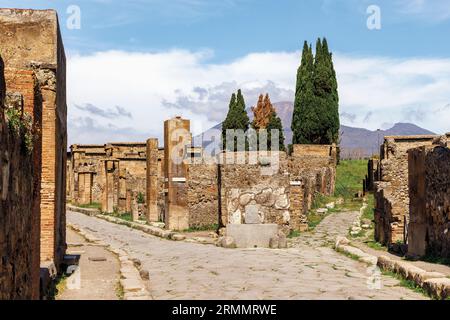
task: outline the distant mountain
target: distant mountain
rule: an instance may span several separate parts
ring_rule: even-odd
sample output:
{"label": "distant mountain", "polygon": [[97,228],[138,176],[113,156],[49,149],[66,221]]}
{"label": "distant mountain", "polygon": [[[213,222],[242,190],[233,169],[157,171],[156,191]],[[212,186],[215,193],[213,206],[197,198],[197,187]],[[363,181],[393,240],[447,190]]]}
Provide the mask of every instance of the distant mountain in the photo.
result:
{"label": "distant mountain", "polygon": [[434,133],[410,123],[397,123],[391,129],[376,131],[372,131],[362,128],[357,128],[341,125],[341,141],[340,145],[341,149],[341,158],[356,158],[367,157],[375,154],[379,154],[379,147],[385,136],[419,135],[429,135]]}
{"label": "distant mountain", "polygon": [[[356,158],[367,157],[378,153],[379,147],[385,136],[406,135],[423,135],[434,134],[434,133],[410,123],[397,123],[391,128],[386,130],[372,131],[362,128],[358,128],[341,125],[341,158]],[[291,120],[292,122],[293,102],[279,102],[273,103],[278,115],[282,121],[285,134],[286,144],[290,144],[292,141]],[[201,141],[201,136],[194,137],[194,143],[199,146],[199,143],[195,143]],[[216,129],[217,130],[221,130],[221,123],[208,130]],[[253,114],[250,108],[247,111],[251,120],[253,119]]]}

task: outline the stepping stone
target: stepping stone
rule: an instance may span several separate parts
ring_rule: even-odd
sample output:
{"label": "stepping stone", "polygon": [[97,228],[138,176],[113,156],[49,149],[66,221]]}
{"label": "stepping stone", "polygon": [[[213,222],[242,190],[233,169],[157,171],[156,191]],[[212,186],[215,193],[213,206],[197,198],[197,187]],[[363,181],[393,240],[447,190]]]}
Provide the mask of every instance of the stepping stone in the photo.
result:
{"label": "stepping stone", "polygon": [[143,288],[142,284],[140,283],[142,282],[137,279],[134,279],[131,278],[127,279],[121,279],[120,282],[123,288],[124,292],[137,292],[142,290]]}
{"label": "stepping stone", "polygon": [[89,257],[88,260],[91,261],[98,262],[107,261],[107,258],[105,257]]}

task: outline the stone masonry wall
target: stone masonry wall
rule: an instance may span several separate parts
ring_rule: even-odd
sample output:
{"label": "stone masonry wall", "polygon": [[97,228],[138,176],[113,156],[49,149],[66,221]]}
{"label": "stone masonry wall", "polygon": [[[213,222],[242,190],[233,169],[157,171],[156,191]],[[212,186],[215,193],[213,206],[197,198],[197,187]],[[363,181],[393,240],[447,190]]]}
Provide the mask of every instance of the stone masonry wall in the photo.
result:
{"label": "stone masonry wall", "polygon": [[409,180],[410,208],[410,221],[408,231],[408,255],[413,256],[419,256],[430,255],[450,259],[450,151],[446,143],[440,146],[436,145],[432,146],[416,148],[409,151]]}
{"label": "stone masonry wall", "polygon": [[188,166],[187,173],[187,204],[189,212],[189,227],[200,227],[216,225],[219,223],[219,218],[218,214],[219,210],[218,205],[218,177],[217,173],[218,167],[216,164],[195,163]]}
{"label": "stone masonry wall", "polygon": [[[42,262],[59,264],[65,251],[65,218],[67,134],[66,118],[67,114],[65,80],[65,54],[60,32],[57,14],[55,10],[38,10],[0,9],[0,52],[8,68],[14,68],[33,72],[37,82],[38,94],[42,108],[42,125],[40,131],[43,146],[41,156],[42,169],[41,174],[40,206],[41,218],[41,258]],[[29,96],[30,91],[19,89],[20,93],[25,97]],[[28,101],[24,108],[29,109],[31,105]]]}
{"label": "stone masonry wall", "polygon": [[288,169],[290,178],[294,185],[300,186],[296,192],[302,192],[303,202],[302,211],[305,215],[311,208],[316,194],[333,195],[335,190],[336,170],[336,147],[333,145],[294,145],[292,154],[288,162]]}
{"label": "stone masonry wall", "polygon": [[[247,159],[241,164],[237,164],[225,163],[220,166],[221,198],[221,210],[220,225],[235,224],[274,223],[282,226],[287,234],[292,227],[290,224],[291,218],[290,212],[289,181],[289,175],[287,172],[287,155],[283,152],[279,152],[279,163],[278,168],[274,167],[274,171],[270,173],[265,171],[269,169],[273,164],[271,158],[259,158],[255,165],[248,161],[251,153],[245,153],[244,159]],[[242,153],[226,153],[239,157]]]}
{"label": "stone masonry wall", "polygon": [[[23,114],[22,119],[5,118],[4,100],[6,87],[13,90],[17,90],[17,86],[5,84],[3,73],[3,63],[0,58],[0,251],[2,255],[0,262],[0,300],[23,299],[39,299],[39,249],[40,245],[39,236],[40,232],[39,209],[39,174],[40,168],[39,163],[35,163],[35,156],[32,145],[27,144],[26,135],[33,136],[33,131],[23,125],[23,116],[30,116],[36,120],[40,119],[40,107],[29,104],[30,100],[34,99],[34,94],[25,97],[14,91],[14,96],[20,98],[6,102],[6,108],[17,110],[19,115]],[[31,79],[30,74],[20,71],[17,77],[22,79],[14,81],[15,85],[23,81],[20,85],[25,86],[33,90],[35,82],[26,82],[26,78]],[[9,125],[18,119],[22,124],[18,127]],[[28,109],[31,113],[23,113],[24,103],[26,101]],[[20,77],[25,74],[25,78]]]}
{"label": "stone masonry wall", "polygon": [[104,158],[106,154],[104,145],[71,145],[71,160],[67,175],[70,179],[68,179],[68,184],[70,187],[69,193],[71,197],[71,201],[77,204],[81,204],[100,203],[103,189],[104,187],[100,174],[102,167],[100,160]]}
{"label": "stone masonry wall", "polygon": [[431,144],[435,136],[426,135],[422,136],[403,136],[385,137],[384,143],[381,149],[380,176],[380,181],[375,182],[375,239],[379,242],[385,245],[390,245],[399,242],[403,243],[406,242],[406,237],[405,230],[409,220],[408,164],[408,155],[407,151],[412,148]]}

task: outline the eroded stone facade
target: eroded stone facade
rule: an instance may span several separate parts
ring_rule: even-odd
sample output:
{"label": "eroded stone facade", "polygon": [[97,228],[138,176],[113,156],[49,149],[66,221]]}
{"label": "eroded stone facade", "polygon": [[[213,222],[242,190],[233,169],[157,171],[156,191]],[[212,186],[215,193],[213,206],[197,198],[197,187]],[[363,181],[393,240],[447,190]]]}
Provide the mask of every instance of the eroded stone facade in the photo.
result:
{"label": "eroded stone facade", "polygon": [[[306,230],[308,226],[307,212],[311,207],[314,198],[317,193],[329,195],[334,193],[336,165],[336,150],[335,146],[307,145],[294,145],[292,156],[288,156],[283,152],[274,152],[269,156],[258,156],[251,153],[246,154],[244,163],[229,164],[226,162],[220,166],[221,226],[229,224],[249,224],[270,223],[279,225],[286,234],[293,230]],[[248,160],[253,156],[257,157],[257,163]],[[239,153],[230,154],[238,159]]]}
{"label": "eroded stone facade", "polygon": [[[66,170],[67,135],[66,124],[67,107],[66,102],[66,68],[64,47],[62,41],[56,11],[49,10],[0,9],[0,54],[4,60],[5,68],[6,89],[11,102],[22,104],[24,115],[31,116],[33,140],[28,139],[28,144],[33,145],[32,160],[30,166],[34,168],[33,177],[25,181],[21,172],[16,171],[17,178],[22,180],[25,189],[27,184],[33,184],[33,192],[23,192],[33,206],[33,225],[38,224],[40,231],[28,230],[24,227],[17,231],[17,240],[21,237],[20,233],[27,232],[31,243],[39,242],[38,251],[30,255],[32,270],[27,276],[33,279],[30,283],[34,283],[35,274],[39,271],[39,260],[44,269],[54,264],[58,268],[63,259],[66,247],[65,236]],[[27,212],[19,212],[26,217]],[[15,184],[20,183],[16,179]]]}
{"label": "eroded stone facade", "polygon": [[[283,152],[275,152],[267,155],[250,152],[237,153],[229,152],[214,156],[205,154],[202,148],[192,146],[192,139],[189,120],[176,117],[165,122],[164,149],[159,148],[158,139],[152,138],[145,143],[125,144],[112,143],[104,146],[73,146],[71,172],[69,177],[87,173],[88,179],[74,179],[74,199],[88,200],[92,198],[92,181],[99,180],[102,193],[102,211],[110,213],[132,212],[134,218],[145,216],[149,222],[164,222],[167,229],[179,230],[217,226],[224,227],[229,223],[240,224],[251,223],[278,224],[287,233],[293,230],[304,230],[308,228],[307,212],[311,207],[316,194],[333,195],[335,186],[336,166],[336,147],[319,145],[295,145],[290,156]],[[95,161],[87,150],[97,149],[94,153],[98,156]],[[138,195],[144,196],[145,203],[137,203]]]}
{"label": "eroded stone facade", "polygon": [[[39,299],[40,240],[40,163],[35,161],[39,159],[37,156],[40,149],[37,144],[40,140],[36,138],[36,147],[27,140],[32,138],[37,128],[33,123],[38,124],[40,120],[41,105],[34,103],[34,79],[32,74],[23,71],[19,71],[16,78],[27,79],[27,83],[21,84],[31,89],[31,95],[24,97],[20,92],[16,92],[18,86],[9,85],[11,81],[7,84],[5,80],[3,62],[0,57],[0,250],[2,257],[0,264],[0,300],[9,299]],[[26,102],[28,110],[24,110],[24,102]],[[12,71],[8,75],[13,76]],[[14,90],[7,93],[6,90]],[[4,117],[7,111],[8,116]]]}
{"label": "eroded stone facade", "polygon": [[101,206],[102,211],[109,213],[134,213],[139,217],[146,214],[145,202],[146,196],[146,177],[147,171],[146,143],[138,142],[134,143],[110,143],[103,145],[71,145],[70,162],[67,167],[68,185],[69,189],[67,193],[73,204],[80,205],[97,204]]}
{"label": "eroded stone facade", "polygon": [[102,169],[100,161],[106,157],[106,153],[104,145],[72,145],[70,149],[70,161],[67,173],[67,185],[69,189],[68,194],[69,200],[75,204],[82,205],[96,203],[101,203],[103,187],[100,173]]}
{"label": "eroded stone facade", "polygon": [[409,172],[410,220],[408,230],[408,255],[413,256],[422,256],[427,255],[445,258],[450,258],[450,150],[447,144],[447,140],[450,140],[450,133],[447,138],[437,139],[437,143],[432,146],[421,147],[409,150]]}
{"label": "eroded stone facade", "polygon": [[389,246],[396,243],[406,243],[406,231],[409,220],[409,199],[408,176],[408,150],[414,148],[422,146],[431,145],[436,136],[432,135],[423,135],[419,136],[389,136],[385,137],[383,145],[381,146],[380,155],[379,173],[380,181],[375,182],[375,239],[382,244]]}

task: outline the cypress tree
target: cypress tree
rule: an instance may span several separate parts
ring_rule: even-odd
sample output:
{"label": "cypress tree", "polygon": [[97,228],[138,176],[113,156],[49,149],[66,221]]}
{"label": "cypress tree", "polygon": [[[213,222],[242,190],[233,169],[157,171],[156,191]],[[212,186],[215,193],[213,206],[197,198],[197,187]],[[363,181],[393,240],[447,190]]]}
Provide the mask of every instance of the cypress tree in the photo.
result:
{"label": "cypress tree", "polygon": [[304,144],[313,143],[311,137],[317,129],[317,115],[314,110],[313,71],[314,73],[314,62],[311,45],[310,47],[306,41],[304,43],[302,55],[301,64],[297,72],[297,81],[293,115],[291,127],[293,134],[293,144]]}
{"label": "cypress tree", "polygon": [[339,120],[337,84],[336,75],[332,60],[332,56],[329,50],[325,37],[322,41],[318,38],[316,50],[316,56],[314,64],[314,75],[313,79],[315,107],[319,116],[319,134],[314,137],[313,143],[322,144],[330,144],[338,142],[339,134]]}
{"label": "cypress tree", "polygon": [[237,93],[236,104],[236,126],[238,126],[234,129],[240,129],[244,130],[244,132],[248,130],[250,122],[246,109],[246,106],[244,98],[242,94],[241,89],[239,89]]}
{"label": "cypress tree", "polygon": [[270,118],[270,120],[267,126],[268,137],[268,141],[267,146],[268,146],[268,150],[276,151],[278,150],[272,150],[271,129],[275,129],[279,131],[279,150],[282,151],[286,151],[284,142],[285,140],[283,130],[282,122],[280,118],[278,116],[276,112],[273,112]]}
{"label": "cypress tree", "polygon": [[337,81],[332,59],[332,55],[329,50],[327,40],[319,38],[316,43],[316,53],[314,58],[312,52],[312,48],[305,42],[303,47],[302,60],[297,75],[297,83],[292,123],[291,128],[293,132],[293,144],[327,144],[338,143],[340,123],[339,122],[339,107],[338,88]]}
{"label": "cypress tree", "polygon": [[[237,95],[233,93],[230,100],[229,109],[226,119],[222,122],[222,143],[224,151],[226,147],[226,129],[232,129],[236,130],[241,129],[245,132],[248,130],[249,124],[249,119],[246,110],[245,102],[244,98],[240,89],[239,88]],[[232,151],[236,151],[237,147],[237,139],[235,138],[234,146]]]}

